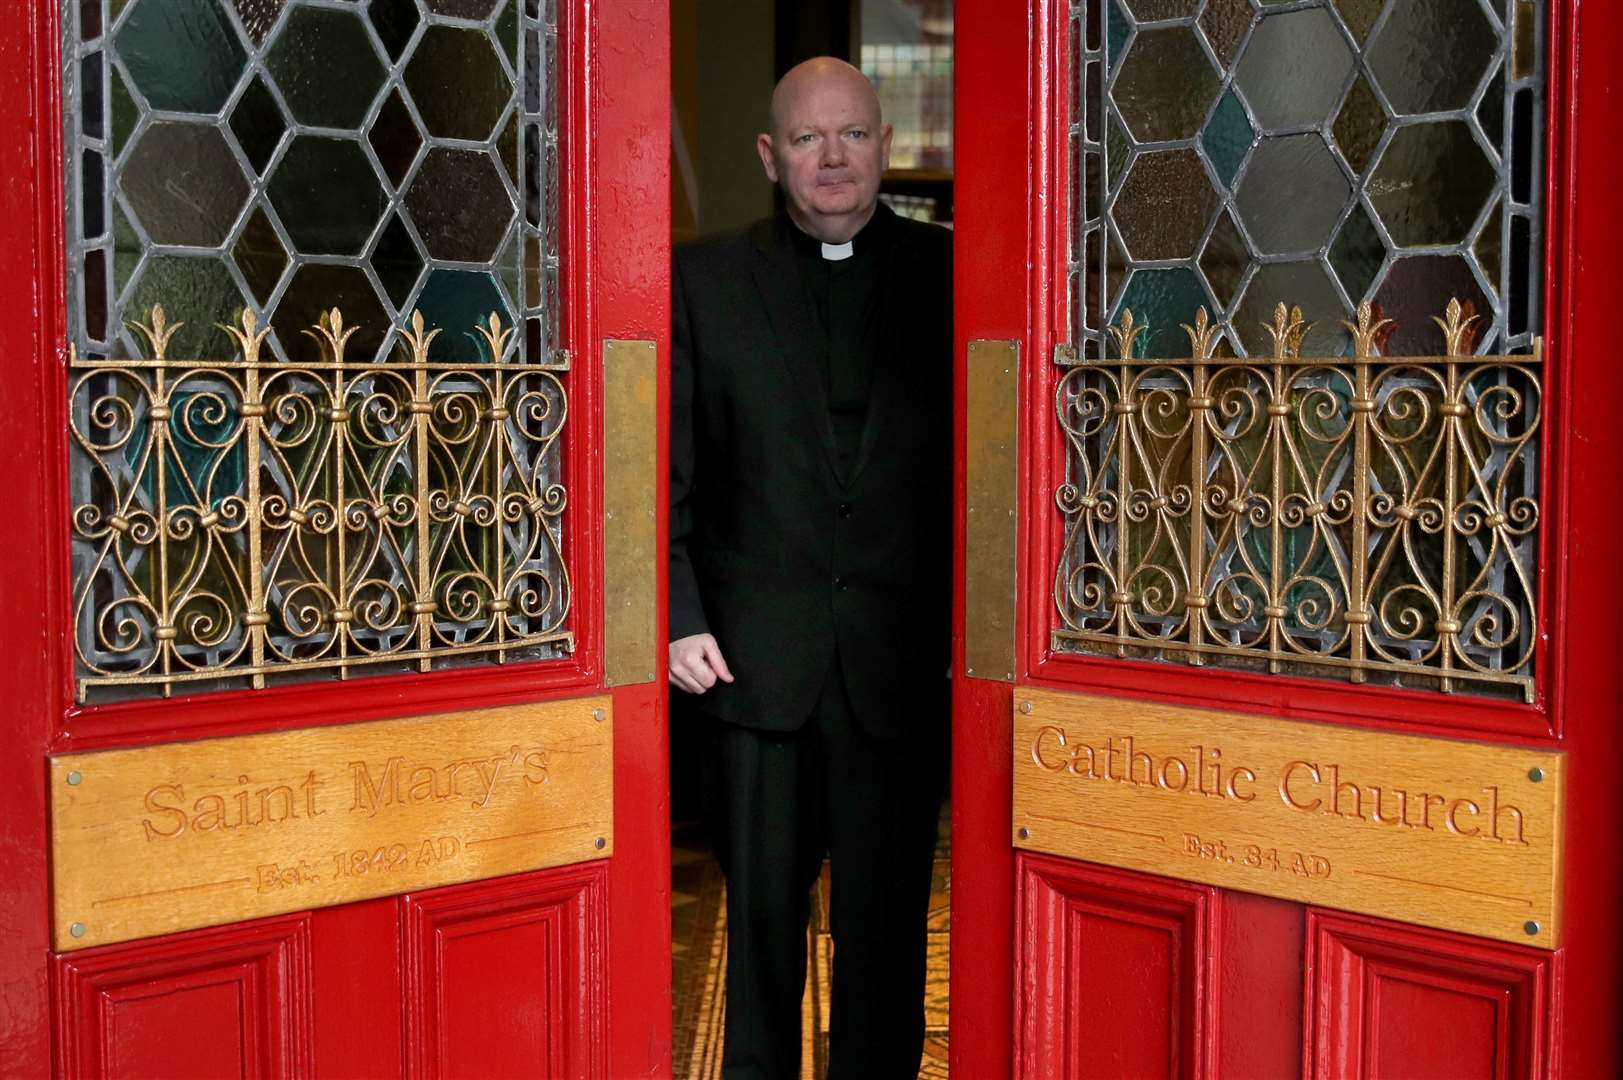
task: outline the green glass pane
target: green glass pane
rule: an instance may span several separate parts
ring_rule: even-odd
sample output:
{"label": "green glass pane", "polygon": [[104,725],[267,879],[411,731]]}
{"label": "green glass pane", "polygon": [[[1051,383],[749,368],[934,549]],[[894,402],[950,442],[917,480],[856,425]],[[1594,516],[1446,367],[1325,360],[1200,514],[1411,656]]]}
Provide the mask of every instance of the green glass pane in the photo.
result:
{"label": "green glass pane", "polygon": [[495,23],[495,33],[497,41],[504,55],[511,57],[518,57],[518,9],[520,0],[510,0]]}
{"label": "green glass pane", "polygon": [[1226,186],[1232,186],[1234,177],[1249,150],[1255,134],[1243,105],[1232,89],[1222,97],[1202,136],[1202,145],[1221,182]]}
{"label": "green glass pane", "polygon": [[1111,324],[1118,323],[1124,310],[1132,311],[1135,324],[1147,324],[1148,330],[1139,338],[1140,356],[1157,357],[1188,356],[1188,340],[1180,324],[1192,322],[1198,309],[1204,307],[1211,311],[1212,304],[1196,273],[1188,268],[1140,270],[1135,272],[1112,312]]}
{"label": "green glass pane", "polygon": [[1364,300],[1387,255],[1385,244],[1361,203],[1356,203],[1337,235],[1330,252],[1331,263],[1348,296],[1355,305]]}
{"label": "green glass pane", "polygon": [[139,236],[120,205],[115,200],[113,213],[114,229],[113,235],[114,241],[113,276],[115,297],[122,295],[139,261],[143,249]]}
{"label": "green glass pane", "polygon": [[1301,308],[1304,320],[1311,324],[1303,343],[1303,356],[1339,356],[1347,349],[1349,338],[1341,322],[1352,314],[1343,302],[1323,265],[1315,259],[1260,265],[1249,283],[1232,324],[1247,354],[1255,356],[1271,356],[1271,339],[1263,327],[1272,325],[1277,303]]}
{"label": "green glass pane", "polygon": [[1118,0],[1107,0],[1109,7],[1107,37],[1107,56],[1113,68],[1122,54],[1128,35],[1131,29],[1131,24],[1121,9]]}
{"label": "green glass pane", "polygon": [[1503,212],[1497,200],[1480,233],[1474,248],[1476,258],[1494,292],[1499,292],[1503,251]]}
{"label": "green glass pane", "polygon": [[417,46],[405,71],[405,84],[430,135],[443,138],[488,140],[512,97],[514,90],[497,56],[489,35],[482,31],[442,26],[431,27]]}
{"label": "green glass pane", "polygon": [[443,329],[430,348],[430,358],[437,360],[487,359],[488,348],[474,328],[485,324],[492,311],[497,314],[504,326],[512,326],[512,317],[492,275],[482,272],[440,269],[432,272],[419,297],[417,307],[427,323]]}
{"label": "green glass pane", "polygon": [[250,216],[242,234],[233,248],[233,256],[255,299],[262,305],[268,305],[274,289],[290,259],[263,208],[256,208]]}
{"label": "green glass pane", "polygon": [[214,114],[224,105],[244,68],[247,52],[217,0],[136,0],[132,11],[115,36],[116,49],[132,80],[155,109]]}
{"label": "green glass pane", "polygon": [[358,129],[387,75],[375,51],[358,12],[300,7],[292,12],[265,61],[295,120],[308,125],[343,129]]}

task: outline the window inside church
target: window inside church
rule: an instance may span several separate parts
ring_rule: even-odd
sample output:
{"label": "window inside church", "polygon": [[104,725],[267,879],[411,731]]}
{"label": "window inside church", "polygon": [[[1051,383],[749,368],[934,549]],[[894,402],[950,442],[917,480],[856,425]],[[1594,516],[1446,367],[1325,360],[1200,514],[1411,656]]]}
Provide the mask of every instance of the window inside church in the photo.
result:
{"label": "window inside church", "polygon": [[79,690],[85,700],[445,666],[450,663],[559,656],[570,648],[570,588],[561,550],[562,434],[568,363],[560,328],[557,36],[555,0],[73,0],[64,7],[72,535]]}
{"label": "window inside church", "polygon": [[1535,0],[1073,0],[1070,25],[1071,341],[1056,411],[1072,453],[1059,500],[1069,535],[1056,579],[1056,647],[1532,698],[1542,385],[1541,316],[1545,8]]}

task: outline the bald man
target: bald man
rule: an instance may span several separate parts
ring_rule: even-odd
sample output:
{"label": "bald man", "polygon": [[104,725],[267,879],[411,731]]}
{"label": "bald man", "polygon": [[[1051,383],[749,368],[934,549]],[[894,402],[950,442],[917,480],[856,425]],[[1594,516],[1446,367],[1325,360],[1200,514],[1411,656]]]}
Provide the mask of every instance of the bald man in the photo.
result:
{"label": "bald man", "polygon": [[728,952],[724,1076],[798,1078],[810,891],[827,854],[831,868],[831,925],[835,944],[828,1076],[914,1078],[922,1049],[926,917],[949,726],[947,683],[950,626],[952,329],[950,232],[897,217],[877,199],[892,136],[870,83],[848,63],[821,57],[792,69],[777,86],[758,149],[767,178],[782,187],[787,212],[742,231],[682,246],[674,263],[670,569],[670,679],[698,711],[699,779],[713,843],[727,878]]}

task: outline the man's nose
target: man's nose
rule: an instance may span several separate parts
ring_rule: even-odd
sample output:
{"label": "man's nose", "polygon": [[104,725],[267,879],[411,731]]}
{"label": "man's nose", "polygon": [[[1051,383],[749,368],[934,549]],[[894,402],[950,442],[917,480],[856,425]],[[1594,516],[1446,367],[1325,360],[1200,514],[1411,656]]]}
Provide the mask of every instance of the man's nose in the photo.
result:
{"label": "man's nose", "polygon": [[834,167],[843,166],[846,162],[846,149],[843,138],[822,139],[822,152],[819,163],[825,167]]}

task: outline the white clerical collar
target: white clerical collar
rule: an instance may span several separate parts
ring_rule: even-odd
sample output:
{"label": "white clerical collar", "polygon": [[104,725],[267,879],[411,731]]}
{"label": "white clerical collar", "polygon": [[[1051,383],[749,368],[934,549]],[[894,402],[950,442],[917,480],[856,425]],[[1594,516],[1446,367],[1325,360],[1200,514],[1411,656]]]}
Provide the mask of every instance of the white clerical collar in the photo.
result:
{"label": "white clerical collar", "polygon": [[831,261],[842,261],[851,257],[854,253],[853,243],[850,241],[837,245],[825,243],[821,243],[821,255],[824,260]]}

